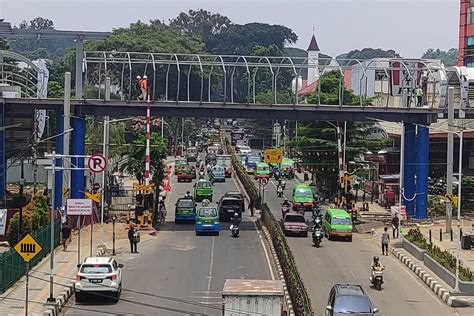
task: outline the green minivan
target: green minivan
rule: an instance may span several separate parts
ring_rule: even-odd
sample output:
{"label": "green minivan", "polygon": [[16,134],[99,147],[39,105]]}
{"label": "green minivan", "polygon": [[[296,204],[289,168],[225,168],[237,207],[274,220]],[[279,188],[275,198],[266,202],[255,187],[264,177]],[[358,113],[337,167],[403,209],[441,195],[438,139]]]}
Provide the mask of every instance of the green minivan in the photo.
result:
{"label": "green minivan", "polygon": [[213,190],[211,182],[208,181],[204,179],[200,179],[199,181],[194,184],[194,198],[196,202],[200,202],[206,199],[212,202]]}
{"label": "green minivan", "polygon": [[305,211],[312,211],[313,204],[314,200],[314,196],[311,187],[307,184],[302,183],[298,183],[294,185],[292,193],[293,208],[296,212],[300,207],[304,207]]}
{"label": "green minivan", "polygon": [[350,241],[352,241],[352,233],[353,227],[351,217],[349,213],[342,209],[337,209],[328,209],[324,217],[323,226],[324,231],[329,240],[334,237],[342,237],[346,238]]}

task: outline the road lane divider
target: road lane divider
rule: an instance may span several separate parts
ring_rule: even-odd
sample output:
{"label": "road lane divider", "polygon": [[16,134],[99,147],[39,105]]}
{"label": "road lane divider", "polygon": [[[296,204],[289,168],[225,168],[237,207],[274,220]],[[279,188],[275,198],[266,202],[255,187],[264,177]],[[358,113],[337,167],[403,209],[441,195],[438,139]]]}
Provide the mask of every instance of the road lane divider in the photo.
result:
{"label": "road lane divider", "polygon": [[289,302],[293,310],[289,310],[289,314],[302,315],[312,315],[314,314],[310,299],[297,268],[295,261],[279,223],[275,218],[266,204],[261,204],[259,192],[255,184],[246,173],[236,155],[227,138],[225,138],[225,146],[228,152],[232,157],[232,161],[235,173],[237,177],[250,199],[256,201],[256,207],[260,209],[261,215],[259,222],[263,224],[267,230],[271,245],[272,245],[281,266],[281,275],[284,279],[290,299]]}

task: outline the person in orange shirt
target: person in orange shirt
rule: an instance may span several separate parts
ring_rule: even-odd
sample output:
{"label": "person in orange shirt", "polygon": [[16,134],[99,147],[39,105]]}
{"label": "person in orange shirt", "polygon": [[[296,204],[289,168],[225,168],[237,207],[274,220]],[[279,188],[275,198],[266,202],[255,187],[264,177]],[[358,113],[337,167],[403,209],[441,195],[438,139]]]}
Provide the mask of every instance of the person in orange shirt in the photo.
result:
{"label": "person in orange shirt", "polygon": [[141,81],[140,79],[140,84],[141,94],[138,98],[138,100],[146,101],[147,97],[148,84],[147,80],[147,76],[145,74],[142,79]]}

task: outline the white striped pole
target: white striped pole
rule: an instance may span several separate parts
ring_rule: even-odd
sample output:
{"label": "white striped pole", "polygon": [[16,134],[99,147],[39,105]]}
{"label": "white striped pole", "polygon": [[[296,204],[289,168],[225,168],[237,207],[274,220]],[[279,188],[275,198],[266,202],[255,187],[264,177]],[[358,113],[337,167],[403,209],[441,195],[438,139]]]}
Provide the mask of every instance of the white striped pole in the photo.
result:
{"label": "white striped pole", "polygon": [[343,155],[341,139],[341,133],[339,125],[339,121],[336,122],[337,136],[338,155],[339,173],[339,178],[340,192],[342,193],[344,189],[344,174]]}
{"label": "white striped pole", "polygon": [[150,130],[151,118],[150,111],[151,113],[150,105],[151,107],[150,96],[148,92],[147,104],[146,125],[146,143],[145,164],[145,184],[149,186],[150,180]]}

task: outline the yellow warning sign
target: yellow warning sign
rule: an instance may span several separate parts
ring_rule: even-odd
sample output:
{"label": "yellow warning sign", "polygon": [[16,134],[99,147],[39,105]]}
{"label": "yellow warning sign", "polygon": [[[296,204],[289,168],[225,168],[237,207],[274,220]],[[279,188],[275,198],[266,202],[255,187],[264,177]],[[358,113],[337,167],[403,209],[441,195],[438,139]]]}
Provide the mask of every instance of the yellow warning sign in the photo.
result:
{"label": "yellow warning sign", "polygon": [[283,150],[279,148],[275,148],[273,149],[266,149],[264,152],[264,161],[267,163],[281,163],[283,159]]}
{"label": "yellow warning sign", "polygon": [[85,194],[86,198],[90,199],[98,203],[100,203],[100,199],[101,197],[99,192],[98,192],[94,194],[89,192],[85,192]]}
{"label": "yellow warning sign", "polygon": [[154,189],[154,184],[144,185],[146,184],[134,184],[133,192],[141,191],[150,192],[154,192],[155,188]]}
{"label": "yellow warning sign", "polygon": [[65,187],[63,190],[63,196],[69,196],[70,190],[68,187]]}
{"label": "yellow warning sign", "polygon": [[42,249],[42,248],[38,242],[29,234],[28,233],[21,241],[16,244],[14,248],[17,252],[24,260],[26,262],[28,262],[36,256]]}

